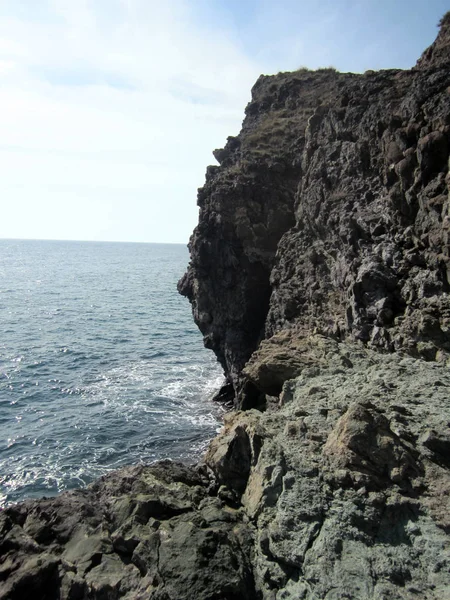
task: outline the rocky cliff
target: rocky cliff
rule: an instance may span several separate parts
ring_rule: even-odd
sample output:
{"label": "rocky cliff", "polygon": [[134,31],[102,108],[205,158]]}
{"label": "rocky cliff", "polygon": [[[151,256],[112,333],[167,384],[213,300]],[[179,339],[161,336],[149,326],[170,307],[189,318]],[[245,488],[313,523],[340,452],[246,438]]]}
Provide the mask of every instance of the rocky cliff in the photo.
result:
{"label": "rocky cliff", "polygon": [[144,599],[155,600],[327,600],[450,599],[450,320],[449,274],[450,14],[443,18],[438,38],[411,70],[343,74],[327,69],[261,76],[254,87],[241,133],[214,154],[221,165],[208,168],[205,186],[199,191],[200,222],[190,241],[191,263],[178,288],[190,299],[197,324],[225,370],[229,384],[222,397],[232,396],[240,410],[228,414],[222,432],[213,440],[202,462],[193,468],[168,462],[122,469],[83,489],[52,499],[25,502],[0,513],[0,600],[89,600]]}
{"label": "rocky cliff", "polygon": [[261,401],[261,392],[279,393],[285,377],[280,374],[270,390],[242,370],[261,341],[285,330],[295,331],[295,336],[316,332],[340,340],[360,340],[370,347],[390,352],[402,350],[427,360],[445,360],[450,349],[449,240],[448,164],[450,136],[450,17],[444,16],[438,38],[410,71],[391,70],[354,75],[327,69],[261,76],[254,86],[241,133],[214,153],[221,167],[209,167],[205,185],[199,192],[200,219],[190,242],[191,265],[178,287],[192,302],[194,318],[204,336],[206,345],[215,351],[234,389],[237,405],[248,407]]}

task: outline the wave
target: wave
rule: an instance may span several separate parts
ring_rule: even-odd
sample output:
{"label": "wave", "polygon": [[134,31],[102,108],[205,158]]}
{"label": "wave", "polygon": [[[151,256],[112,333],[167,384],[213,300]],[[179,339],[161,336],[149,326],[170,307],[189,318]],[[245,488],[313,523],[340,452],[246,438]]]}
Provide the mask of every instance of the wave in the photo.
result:
{"label": "wave", "polygon": [[0,244],[0,288],[7,292],[7,308],[2,315],[2,337],[0,347],[0,505],[32,496],[49,495],[84,484],[113,468],[130,463],[149,462],[162,458],[194,460],[221,424],[222,409],[210,399],[222,382],[221,370],[209,352],[203,348],[201,337],[193,324],[188,302],[176,294],[175,286],[188,261],[186,249],[172,246],[162,247],[148,245],[23,242],[2,240]]}

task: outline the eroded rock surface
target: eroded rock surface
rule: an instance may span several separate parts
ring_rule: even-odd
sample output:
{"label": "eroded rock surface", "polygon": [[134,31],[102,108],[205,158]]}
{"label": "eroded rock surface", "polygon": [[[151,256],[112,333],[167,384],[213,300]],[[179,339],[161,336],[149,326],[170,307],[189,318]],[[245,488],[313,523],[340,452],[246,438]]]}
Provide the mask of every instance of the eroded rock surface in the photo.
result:
{"label": "eroded rock surface", "polygon": [[224,434],[213,442],[206,459],[221,481],[227,480],[225,455],[232,438],[247,433],[248,463],[252,464],[244,493],[241,484],[234,490],[255,527],[254,550],[255,581],[262,598],[273,600],[331,598],[371,599],[450,598],[450,429],[450,374],[447,367],[396,355],[381,355],[358,345],[337,342],[317,336],[303,342],[309,349],[309,357],[316,355],[319,359],[313,365],[305,360],[297,378],[283,385],[280,410],[263,413],[253,410],[232,415],[227,420]]}
{"label": "eroded rock surface", "polygon": [[244,521],[242,511],[226,505],[208,489],[212,486],[211,480],[199,471],[166,461],[151,467],[129,467],[111,474],[86,489],[63,494],[57,498],[25,502],[0,513],[0,599],[5,600],[51,600],[103,600],[128,599],[177,600],[197,598],[206,600],[256,598],[251,559],[251,526]]}
{"label": "eroded rock surface", "polygon": [[304,343],[309,355],[321,358],[313,364],[305,360],[296,377],[283,384],[279,407],[263,413],[253,410],[228,413],[222,433],[211,443],[202,466],[192,469],[168,462],[148,467],[133,467],[111,474],[91,487],[48,500],[27,502],[8,509],[0,515],[0,596],[1,600],[46,599],[114,600],[118,598],[164,600],[196,598],[207,600],[305,600],[350,598],[354,600],[409,599],[447,600],[450,596],[450,373],[447,366],[392,354],[383,355],[356,343],[341,343],[315,335]]}
{"label": "eroded rock surface", "polygon": [[304,70],[267,77],[261,76],[254,86],[241,133],[215,154],[221,166],[208,168],[206,183],[199,193],[200,219],[190,242],[191,264],[178,288],[192,301],[194,317],[204,335],[205,344],[214,350],[234,388],[237,406],[246,407],[259,403],[262,398],[241,372],[262,339],[292,327],[305,338],[315,331],[338,339],[357,339],[385,351],[403,350],[427,360],[443,359],[450,351],[449,151],[450,143],[450,18],[448,13],[442,20],[438,38],[410,71],[390,70],[354,75],[325,69],[314,72]]}

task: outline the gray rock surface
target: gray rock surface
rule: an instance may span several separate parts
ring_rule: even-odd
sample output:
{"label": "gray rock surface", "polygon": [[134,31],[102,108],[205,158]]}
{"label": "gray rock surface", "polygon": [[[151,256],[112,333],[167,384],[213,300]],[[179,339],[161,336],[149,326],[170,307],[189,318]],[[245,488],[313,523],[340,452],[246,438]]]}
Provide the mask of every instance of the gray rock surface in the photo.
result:
{"label": "gray rock surface", "polygon": [[192,468],[170,462],[121,469],[83,490],[13,506],[0,513],[0,600],[147,600],[339,600],[345,598],[359,600],[450,600],[450,281],[449,276],[450,12],[442,19],[440,33],[412,70],[341,74],[329,69],[261,76],[254,87],[241,133],[214,153],[221,167],[208,167],[206,185],[199,191],[200,221],[190,241],[191,263],[178,288],[192,303],[194,317],[229,378],[220,398],[234,397],[238,407],[252,409],[227,414],[223,431],[211,442],[202,464]]}
{"label": "gray rock surface", "polygon": [[371,347],[392,351],[402,349],[428,360],[443,359],[450,351],[449,151],[450,143],[450,20],[448,13],[442,20],[439,36],[410,71],[388,70],[357,75],[326,69],[261,76],[254,86],[241,133],[215,154],[221,166],[208,168],[206,184],[199,192],[200,219],[190,242],[191,263],[178,288],[192,301],[194,318],[203,333],[206,345],[215,351],[234,390],[237,405],[244,408],[261,403],[261,393],[241,372],[261,341],[292,327],[304,337],[316,332],[339,339],[359,339]]}
{"label": "gray rock surface", "polygon": [[146,467],[132,467],[113,473],[88,488],[46,500],[25,502],[0,513],[0,599],[7,600],[37,599],[86,600],[144,599],[157,600],[241,600],[348,599],[362,600],[411,599],[445,600],[450,598],[450,372],[447,366],[395,354],[380,354],[361,345],[314,336],[306,342],[310,363],[305,361],[296,378],[284,383],[278,405],[263,413],[253,410],[228,413],[222,433],[209,446],[203,465],[194,469],[168,462]]}
{"label": "gray rock surface", "polygon": [[[318,336],[307,339],[309,361],[305,361],[297,378],[285,383],[280,398],[280,408],[264,413],[253,410],[229,415],[223,434],[211,443],[206,459],[219,480],[233,486],[255,528],[254,549],[254,569],[257,589],[265,600],[323,599],[449,599],[450,595],[450,374],[448,367],[394,354],[380,354],[356,344],[338,342]],[[244,492],[242,482],[229,477],[229,469],[234,470],[233,440],[241,439],[246,432],[246,464],[252,464]]]}

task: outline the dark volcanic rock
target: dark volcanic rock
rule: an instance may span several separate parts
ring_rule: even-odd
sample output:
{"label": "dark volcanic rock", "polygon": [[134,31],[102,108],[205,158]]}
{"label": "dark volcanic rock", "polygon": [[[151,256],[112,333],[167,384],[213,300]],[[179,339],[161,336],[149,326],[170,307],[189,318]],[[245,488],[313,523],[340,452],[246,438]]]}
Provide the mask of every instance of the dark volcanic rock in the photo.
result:
{"label": "dark volcanic rock", "polygon": [[230,380],[219,396],[225,400],[235,393],[242,408],[267,400],[267,411],[248,410],[227,414],[223,431],[210,445],[202,465],[192,468],[169,462],[123,469],[80,491],[13,506],[0,513],[0,600],[138,600],[264,600],[405,599],[450,600],[450,342],[449,159],[450,137],[450,13],[444,17],[438,38],[410,72],[394,70],[361,75],[341,74],[329,69],[259,78],[240,134],[214,153],[221,167],[208,167],[206,185],[199,191],[200,221],[190,241],[191,263],[178,288],[191,300],[195,319]]}
{"label": "dark volcanic rock", "polygon": [[[247,116],[241,134],[236,138],[230,138],[224,150],[214,151],[221,167],[208,167],[205,186],[199,190],[198,199],[200,210],[199,223],[190,241],[191,261],[188,271],[179,283],[179,291],[191,300],[195,321],[204,335],[205,346],[214,350],[228,377],[235,387],[239,387],[239,373],[264,335],[264,324],[268,309],[271,292],[270,277],[279,241],[283,233],[294,225],[294,201],[302,170],[300,158],[304,149],[306,125],[319,99],[333,96],[336,88],[335,73],[324,72],[320,74],[282,74],[275,78],[261,76],[252,90],[253,99],[246,109]],[[352,74],[342,78],[351,79]]]}
{"label": "dark volcanic rock", "polygon": [[164,600],[202,599],[235,600],[256,598],[251,557],[252,528],[243,522],[243,512],[227,506],[215,496],[207,493],[212,481],[198,471],[166,461],[150,467],[130,467],[109,475],[86,489],[63,494],[57,498],[25,502],[0,513],[0,599],[5,600],[23,600],[27,598],[38,600],[114,600],[118,598]]}
{"label": "dark volcanic rock", "polygon": [[428,360],[445,357],[450,349],[450,283],[448,168],[450,141],[450,17],[445,15],[437,40],[410,71],[389,70],[358,75],[337,73],[331,69],[286,73],[260,78],[254,86],[241,133],[215,154],[222,166],[208,168],[206,186],[199,191],[200,221],[190,241],[191,264],[178,289],[192,301],[194,317],[203,333],[206,345],[214,350],[235,388],[241,407],[261,400],[240,373],[261,340],[289,327],[307,334],[315,331],[340,339],[358,339],[375,348],[391,351],[402,349]]}
{"label": "dark volcanic rock", "polygon": [[0,513],[0,599],[5,600],[114,600],[118,599],[185,600],[307,600],[351,598],[357,600],[408,599],[448,600],[450,587],[450,371],[445,365],[368,350],[360,343],[339,342],[317,335],[291,346],[297,359],[297,377],[284,384],[278,410],[228,413],[223,430],[210,446],[202,466],[194,469],[168,462],[148,467],[132,467],[113,473],[88,488],[47,500],[26,502]]}
{"label": "dark volcanic rock", "polygon": [[448,229],[448,169],[450,118],[450,72],[448,63],[437,68],[404,72],[390,71],[362,76],[345,88],[349,103],[341,110],[332,105],[322,109],[307,128],[307,149],[304,154],[304,174],[298,191],[295,227],[286,233],[280,242],[276,264],[271,276],[273,291],[266,326],[267,337],[287,326],[295,325],[306,332],[315,330],[337,338],[352,337],[384,350],[405,349],[414,354],[435,360],[438,351],[446,353],[450,348],[449,322],[450,310],[447,266],[449,262]]}

